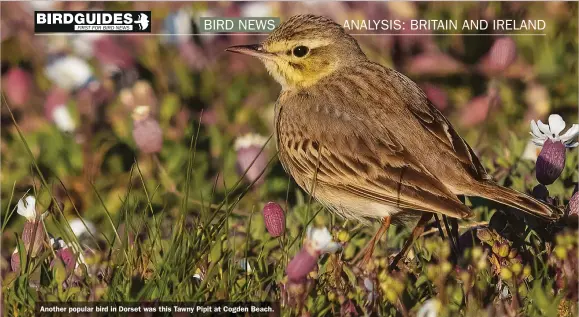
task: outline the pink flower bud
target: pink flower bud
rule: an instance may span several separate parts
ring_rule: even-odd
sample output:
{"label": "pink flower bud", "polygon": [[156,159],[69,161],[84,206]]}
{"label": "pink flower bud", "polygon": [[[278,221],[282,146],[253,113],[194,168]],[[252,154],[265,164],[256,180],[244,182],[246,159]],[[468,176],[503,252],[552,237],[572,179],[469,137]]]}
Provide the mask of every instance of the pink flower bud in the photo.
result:
{"label": "pink flower bud", "polygon": [[295,282],[299,282],[304,281],[309,273],[316,267],[318,258],[310,253],[303,247],[292,259],[289,263],[286,269],[286,273],[290,281]]}
{"label": "pink flower bud", "polygon": [[43,224],[41,220],[26,220],[22,234],[22,238],[25,247],[27,251],[32,247],[31,256],[34,257],[37,255],[43,250],[44,246],[45,237],[46,235]]}
{"label": "pink flower bud", "polygon": [[545,185],[550,185],[559,177],[565,165],[566,155],[566,147],[561,141],[552,141],[551,139],[547,139],[544,144],[542,149],[537,159],[536,166],[536,177],[539,182]]}
{"label": "pink flower bud", "polygon": [[492,100],[491,96],[485,95],[474,97],[462,110],[460,117],[460,121],[462,125],[467,127],[476,125],[484,121],[487,117]]}
{"label": "pink flower bud", "polygon": [[32,78],[30,74],[26,71],[18,67],[14,67],[9,70],[3,77],[3,90],[10,105],[19,106],[26,104],[28,102],[31,92],[32,82]]}
{"label": "pink flower bud", "polygon": [[496,40],[493,44],[489,52],[489,67],[494,71],[503,71],[507,69],[516,59],[517,55],[517,51],[516,44],[512,38],[508,37],[503,37]]}
{"label": "pink flower bud", "polygon": [[285,229],[285,218],[283,210],[280,205],[274,202],[268,202],[263,209],[263,213],[265,225],[267,230],[272,237],[279,237],[284,233]]}
{"label": "pink flower bud", "polygon": [[261,185],[264,181],[264,171],[267,166],[268,160],[265,149],[262,150],[267,140],[265,137],[255,134],[249,134],[237,139],[234,146],[237,152],[237,168],[239,173],[241,174],[245,173],[245,178],[250,182],[255,182],[256,185]]}
{"label": "pink flower bud", "polygon": [[409,64],[407,66],[407,71],[412,74],[421,75],[434,75],[441,76],[455,74],[464,72],[466,68],[461,62],[446,54],[434,52],[432,53],[424,53],[413,57]]}
{"label": "pink flower bud", "polygon": [[53,268],[55,260],[56,261],[62,261],[66,269],[67,275],[68,275],[75,269],[76,265],[76,258],[71,248],[67,247],[64,247],[59,249],[55,251],[56,257],[51,261],[50,268]]}
{"label": "pink flower bud", "polygon": [[155,119],[150,116],[148,106],[138,106],[133,113],[133,137],[139,149],[144,153],[157,153],[161,151],[163,143],[163,134],[160,125]]}
{"label": "pink flower bud", "polygon": [[121,43],[117,42],[115,38],[111,36],[103,36],[94,41],[93,45],[94,49],[94,54],[96,58],[105,68],[109,67],[121,69],[121,70],[128,69],[134,66],[134,60],[130,51],[127,50]]}
{"label": "pink flower bud", "polygon": [[433,104],[436,108],[442,111],[443,110],[447,108],[448,104],[448,98],[447,94],[444,90],[437,86],[429,84],[427,84],[423,86],[423,90],[428,98]]}
{"label": "pink flower bud", "polygon": [[11,268],[13,272],[19,272],[20,270],[20,256],[17,249],[15,249],[11,256]]}

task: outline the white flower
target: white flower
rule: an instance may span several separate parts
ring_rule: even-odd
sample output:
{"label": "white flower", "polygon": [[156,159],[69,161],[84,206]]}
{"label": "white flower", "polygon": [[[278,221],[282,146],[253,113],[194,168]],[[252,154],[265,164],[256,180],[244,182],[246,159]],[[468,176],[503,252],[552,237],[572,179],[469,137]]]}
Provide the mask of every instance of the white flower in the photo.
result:
{"label": "white flower", "polygon": [[71,40],[72,44],[72,48],[75,53],[80,56],[84,58],[92,58],[94,54],[94,43],[105,35],[101,33],[80,33],[80,34],[73,36]]}
{"label": "white flower", "polygon": [[531,130],[530,134],[533,135],[532,142],[541,147],[548,138],[554,142],[559,141],[569,148],[578,146],[579,142],[572,142],[579,134],[579,124],[573,124],[571,128],[570,127],[564,135],[558,135],[564,130],[566,125],[565,122],[560,115],[552,114],[548,118],[549,123],[548,125],[543,123],[539,119],[536,123],[533,119],[530,124]]}
{"label": "white flower", "polygon": [[67,248],[69,247],[65,241],[60,238],[50,238],[50,246],[56,247],[55,246],[56,243],[57,245],[56,249],[62,249]]}
{"label": "white flower", "polygon": [[242,5],[240,15],[243,17],[267,17],[272,16],[272,13],[271,4],[266,2],[253,2],[246,4]]}
{"label": "white flower", "polygon": [[34,196],[29,196],[27,197],[19,200],[17,204],[17,213],[23,216],[29,220],[35,220],[37,215],[35,206],[36,204],[36,200]]}
{"label": "white flower", "polygon": [[55,8],[56,1],[29,1],[28,4],[31,11],[47,11],[54,10]]}
{"label": "white flower", "polygon": [[530,140],[529,140],[525,147],[525,148],[521,157],[524,159],[536,162],[537,159],[540,152],[541,148],[542,147],[538,146]]}
{"label": "white flower", "polygon": [[441,303],[436,299],[430,299],[426,301],[425,301],[421,307],[419,309],[416,316],[419,317],[437,317],[441,307]]}
{"label": "white flower", "polygon": [[252,133],[249,133],[245,135],[237,138],[234,144],[234,149],[237,150],[245,148],[248,148],[252,146],[257,146],[260,148],[264,146],[268,140],[268,138],[260,135]]}
{"label": "white flower", "polygon": [[311,226],[307,230],[306,236],[314,250],[318,252],[325,253],[334,253],[341,249],[341,245],[338,243],[333,241],[331,235],[329,231],[326,227],[322,228],[315,228]]}
{"label": "white flower", "polygon": [[89,222],[85,221],[83,224],[82,220],[77,218],[70,221],[69,220],[69,224],[75,236],[80,237],[82,234],[92,232],[96,232],[96,230],[93,224]]}
{"label": "white flower", "polygon": [[[207,18],[216,17],[218,16],[217,12],[216,12],[212,10],[200,10],[198,11],[193,11],[192,13],[193,19],[197,25],[201,25],[201,17]],[[216,38],[217,34],[215,33],[208,33],[200,37],[201,42],[207,43],[212,41]]]}
{"label": "white flower", "polygon": [[73,132],[75,129],[75,123],[69,112],[68,108],[64,105],[58,105],[53,111],[52,116],[53,120],[56,125],[58,129],[64,132]]}
{"label": "white flower", "polygon": [[191,23],[192,16],[190,11],[186,9],[182,9],[172,14],[167,17],[164,22],[164,29],[163,33],[168,34],[173,34],[170,36],[163,37],[163,40],[169,43],[182,43],[188,41],[192,32],[192,21]]}
{"label": "white flower", "polygon": [[48,78],[62,88],[70,90],[74,90],[84,86],[90,81],[93,75],[92,70],[86,61],[76,56],[69,55],[58,58],[50,63],[45,68],[45,73]]}

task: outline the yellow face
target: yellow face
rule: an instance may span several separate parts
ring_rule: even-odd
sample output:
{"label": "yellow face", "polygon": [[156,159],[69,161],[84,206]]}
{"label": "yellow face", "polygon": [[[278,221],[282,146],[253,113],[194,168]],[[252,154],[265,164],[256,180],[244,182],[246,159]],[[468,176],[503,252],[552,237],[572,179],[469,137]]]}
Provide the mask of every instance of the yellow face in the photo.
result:
{"label": "yellow face", "polygon": [[307,87],[319,82],[319,80],[341,67],[349,65],[365,57],[355,40],[350,36],[346,34],[341,26],[326,18],[311,15],[293,16],[283,23],[261,44],[236,46],[226,49],[229,51],[249,55],[259,58],[265,65],[270,74],[281,84],[283,89],[287,90]]}
{"label": "yellow face", "polygon": [[328,40],[319,40],[313,39],[299,41],[285,40],[277,42],[264,42],[263,49],[270,54],[265,58],[261,58],[268,71],[284,88],[301,87],[306,87],[316,83],[323,77],[335,70],[339,61],[331,51],[330,47],[331,42]]}

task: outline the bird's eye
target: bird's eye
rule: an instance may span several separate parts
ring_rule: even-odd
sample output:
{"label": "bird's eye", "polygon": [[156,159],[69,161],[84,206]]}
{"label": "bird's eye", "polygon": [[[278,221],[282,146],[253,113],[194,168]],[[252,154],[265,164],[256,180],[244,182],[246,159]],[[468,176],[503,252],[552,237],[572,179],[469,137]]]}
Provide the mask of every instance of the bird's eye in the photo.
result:
{"label": "bird's eye", "polygon": [[304,57],[309,51],[309,49],[305,46],[298,46],[293,49],[293,55],[297,57]]}

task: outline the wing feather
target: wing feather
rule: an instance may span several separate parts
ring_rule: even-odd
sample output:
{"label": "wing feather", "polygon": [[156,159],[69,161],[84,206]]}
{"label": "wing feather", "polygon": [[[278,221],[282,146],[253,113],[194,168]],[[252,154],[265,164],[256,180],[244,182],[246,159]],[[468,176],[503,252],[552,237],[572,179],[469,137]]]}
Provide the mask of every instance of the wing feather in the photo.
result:
{"label": "wing feather", "polygon": [[391,134],[383,130],[372,130],[368,124],[370,120],[361,113],[356,113],[350,109],[342,107],[335,111],[336,101],[332,106],[304,92],[278,101],[284,103],[279,109],[279,115],[276,127],[278,131],[278,146],[280,150],[280,159],[284,167],[304,190],[308,191],[315,177],[316,183],[340,192],[351,194],[390,206],[421,211],[439,212],[454,217],[465,217],[470,215],[469,209],[460,202],[455,195],[417,161]]}

